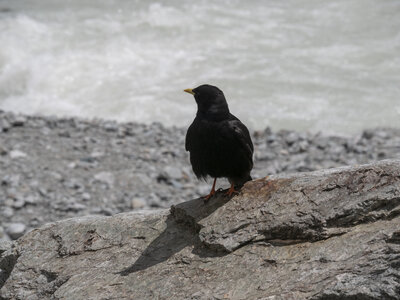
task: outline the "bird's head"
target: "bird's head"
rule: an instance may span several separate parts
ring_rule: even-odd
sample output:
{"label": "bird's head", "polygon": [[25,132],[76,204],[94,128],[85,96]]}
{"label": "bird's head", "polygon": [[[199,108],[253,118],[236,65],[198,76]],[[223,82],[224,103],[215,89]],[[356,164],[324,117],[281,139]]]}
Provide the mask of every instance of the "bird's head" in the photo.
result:
{"label": "bird's head", "polygon": [[225,97],[223,93],[220,89],[216,87],[211,85],[206,84],[200,86],[193,89],[185,89],[184,91],[193,95],[195,99],[198,106],[198,110],[197,114],[204,117],[217,118],[224,117],[229,113],[229,109]]}

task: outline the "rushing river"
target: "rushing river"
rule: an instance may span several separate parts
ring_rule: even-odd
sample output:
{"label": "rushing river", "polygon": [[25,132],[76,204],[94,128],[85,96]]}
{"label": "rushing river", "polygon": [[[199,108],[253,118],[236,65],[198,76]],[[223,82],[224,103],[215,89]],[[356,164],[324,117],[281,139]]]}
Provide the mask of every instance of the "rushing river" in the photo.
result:
{"label": "rushing river", "polygon": [[400,127],[400,0],[341,0],[325,1],[299,0],[277,1],[194,1],[174,0],[170,1],[96,0],[0,0],[0,109],[48,115],[94,117],[147,123],[157,121],[168,125],[187,126],[193,118],[196,110],[195,101],[182,90],[206,83],[217,85],[225,92],[232,112],[251,128],[260,129],[270,126],[274,129],[284,128],[346,134],[377,126]]}

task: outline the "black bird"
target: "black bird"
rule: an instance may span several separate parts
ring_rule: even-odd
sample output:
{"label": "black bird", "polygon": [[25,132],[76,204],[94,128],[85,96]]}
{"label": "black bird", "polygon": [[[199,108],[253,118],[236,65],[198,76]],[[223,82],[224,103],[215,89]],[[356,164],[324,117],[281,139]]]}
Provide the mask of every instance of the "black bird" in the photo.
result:
{"label": "black bird", "polygon": [[186,136],[185,146],[186,150],[190,152],[190,161],[194,172],[198,179],[205,178],[210,175],[214,180],[211,191],[205,198],[206,201],[215,194],[215,189],[216,179],[222,177],[228,178],[231,186],[227,193],[230,197],[235,191],[235,186],[242,186],[245,182],[252,180],[250,173],[253,167],[253,144],[247,127],[236,117],[230,113],[226,99],[222,91],[214,86],[205,84],[193,89],[185,89],[184,91],[193,95],[196,101],[198,108],[196,116],[193,122],[188,129]]}

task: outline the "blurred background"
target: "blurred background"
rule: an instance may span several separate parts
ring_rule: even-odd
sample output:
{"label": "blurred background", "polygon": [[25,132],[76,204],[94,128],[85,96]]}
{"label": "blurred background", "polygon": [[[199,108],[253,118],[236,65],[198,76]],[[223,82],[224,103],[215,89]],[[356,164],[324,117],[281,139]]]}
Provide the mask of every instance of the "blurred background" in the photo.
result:
{"label": "blurred background", "polygon": [[31,114],[92,117],[149,123],[158,121],[166,125],[189,126],[196,111],[194,99],[181,91],[205,83],[216,85],[224,91],[232,112],[253,129],[290,129],[316,131],[346,135],[379,126],[400,127],[400,2],[396,0],[340,0],[326,1],[304,0],[278,1],[155,1],[109,0],[105,1],[85,0],[20,0],[16,1],[0,0],[0,109]]}
{"label": "blurred background", "polygon": [[[231,109],[250,129],[254,145],[253,179],[269,175],[310,171],[400,157],[400,0],[362,0],[210,1],[61,0],[0,0],[0,241],[17,239],[25,233],[48,222],[84,215],[112,215],[127,211],[165,208],[207,194],[212,184],[198,180],[192,171],[184,145],[186,129],[192,121],[197,109],[193,97],[182,90],[206,83],[216,85],[224,91]],[[226,189],[230,183],[219,178],[216,189]]]}

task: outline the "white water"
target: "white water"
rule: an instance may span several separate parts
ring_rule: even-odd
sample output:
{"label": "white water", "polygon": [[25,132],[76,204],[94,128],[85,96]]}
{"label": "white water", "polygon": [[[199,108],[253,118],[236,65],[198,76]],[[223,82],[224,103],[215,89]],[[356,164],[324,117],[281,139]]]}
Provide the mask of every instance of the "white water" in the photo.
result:
{"label": "white water", "polygon": [[250,127],[260,129],[267,127],[319,131],[346,134],[377,126],[400,127],[400,0],[342,0],[324,1],[300,0],[278,1],[188,1],[180,0],[160,2],[124,0],[107,1],[57,0],[0,0],[0,105],[0,109],[31,113],[109,118],[124,121],[150,122],[159,121],[168,125],[188,126],[193,118],[196,110],[194,99],[181,90],[205,83],[217,85],[225,92],[232,112]]}

